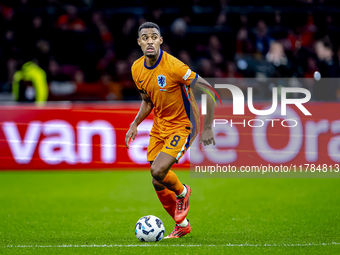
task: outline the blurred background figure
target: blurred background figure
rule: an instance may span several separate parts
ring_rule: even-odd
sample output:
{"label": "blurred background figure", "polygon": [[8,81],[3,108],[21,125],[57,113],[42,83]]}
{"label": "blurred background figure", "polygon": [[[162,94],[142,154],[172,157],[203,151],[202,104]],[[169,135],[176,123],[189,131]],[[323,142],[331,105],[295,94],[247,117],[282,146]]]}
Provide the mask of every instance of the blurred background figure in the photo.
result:
{"label": "blurred background figure", "polygon": [[66,5],[65,8],[66,14],[61,15],[57,20],[56,25],[57,28],[63,30],[80,31],[84,31],[86,28],[85,22],[79,17],[78,16],[78,11],[76,7],[72,5]]}
{"label": "blurred background figure", "polygon": [[272,77],[290,77],[291,75],[289,68],[290,68],[287,56],[286,55],[282,44],[278,42],[272,41],[270,45],[268,53],[266,55],[266,60],[270,63],[271,63],[274,68],[273,72]]}
{"label": "blurred background figure", "polygon": [[339,78],[340,76],[339,61],[335,55],[334,56],[333,47],[329,37],[325,37],[316,42],[315,47],[316,54],[318,59],[318,68],[320,72],[321,76],[320,81],[316,82],[314,89],[314,99],[318,100],[327,101],[335,101],[337,98],[337,90],[339,87],[339,80],[333,78]]}
{"label": "blurred background figure", "polygon": [[252,53],[254,52],[252,43],[251,42],[249,38],[248,30],[245,27],[241,27],[237,33],[236,36],[236,54],[247,54]]}
{"label": "blurred background figure", "polygon": [[130,67],[142,54],[136,42],[138,26],[147,21],[156,22],[160,27],[162,35],[166,41],[161,48],[192,67],[194,71],[202,71],[205,78],[223,78],[227,76],[240,76],[246,78],[255,78],[256,82],[250,85],[259,92],[257,99],[266,100],[269,92],[267,86],[262,85],[265,79],[302,78],[313,78],[315,70],[320,71],[322,79],[329,78],[333,82],[320,88],[322,81],[311,80],[302,85],[313,91],[313,100],[337,100],[336,93],[340,94],[340,90],[334,81],[338,76],[340,36],[339,10],[340,4],[333,1],[307,1],[293,0],[265,6],[249,1],[205,1],[199,0],[162,3],[156,7],[149,7],[151,2],[146,0],[135,1],[131,4],[124,3],[86,0],[74,1],[70,4],[58,0],[40,1],[25,0],[19,1],[3,0],[0,4],[0,50],[0,102],[11,99],[13,77],[21,55],[30,54],[34,56],[38,65],[46,74],[51,91],[48,100],[94,100],[93,93],[86,89],[82,91],[82,97],[76,97],[74,76],[79,69],[84,75],[84,84],[97,84],[99,90],[103,80],[105,84],[117,84],[117,92],[95,98],[99,100],[132,100],[139,99],[139,94],[132,81]]}
{"label": "blurred background figure", "polygon": [[268,29],[267,25],[263,20],[259,20],[257,23],[253,33],[253,43],[255,50],[256,48],[257,53],[264,55],[268,52],[272,39],[268,34]]}
{"label": "blurred background figure", "polygon": [[13,78],[12,89],[12,94],[15,101],[20,102],[35,102],[41,104],[45,103],[47,101],[49,88],[48,87],[45,71],[32,61],[24,62],[19,63],[18,69],[15,73]]}
{"label": "blurred background figure", "polygon": [[106,101],[108,96],[109,92],[108,82],[103,82],[103,78],[98,81],[94,82],[88,82],[86,81],[84,72],[81,70],[77,70],[74,75],[74,81],[76,85],[76,90],[72,96],[75,100],[82,101]]}
{"label": "blurred background figure", "polygon": [[187,23],[185,19],[183,18],[178,18],[173,21],[173,22],[170,27],[172,34],[172,35],[169,42],[167,43],[172,46],[171,47],[173,54],[178,55],[179,51],[187,49],[190,47],[190,41],[188,40],[187,33]]}

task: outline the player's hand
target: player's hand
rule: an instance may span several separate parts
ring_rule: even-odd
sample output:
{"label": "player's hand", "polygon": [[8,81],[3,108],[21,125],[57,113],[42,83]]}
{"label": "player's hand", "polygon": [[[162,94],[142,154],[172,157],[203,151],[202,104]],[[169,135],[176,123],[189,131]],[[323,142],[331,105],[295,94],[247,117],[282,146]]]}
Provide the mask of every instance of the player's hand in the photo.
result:
{"label": "player's hand", "polygon": [[127,148],[128,150],[129,148],[129,144],[130,138],[132,143],[134,141],[137,134],[137,123],[136,125],[133,121],[133,123],[131,123],[130,127],[127,133],[126,134],[125,140],[125,144]]}
{"label": "player's hand", "polygon": [[204,128],[202,132],[201,137],[199,143],[200,145],[203,141],[203,143],[205,146],[212,144],[215,145],[216,143],[215,144],[214,134],[213,130],[210,128]]}

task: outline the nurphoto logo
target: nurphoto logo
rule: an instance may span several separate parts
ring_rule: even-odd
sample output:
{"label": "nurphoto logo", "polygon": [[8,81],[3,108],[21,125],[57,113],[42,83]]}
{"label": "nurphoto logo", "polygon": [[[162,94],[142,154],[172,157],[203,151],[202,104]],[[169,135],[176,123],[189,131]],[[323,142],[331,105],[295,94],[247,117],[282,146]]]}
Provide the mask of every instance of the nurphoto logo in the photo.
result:
{"label": "nurphoto logo", "polygon": [[[311,94],[310,91],[304,88],[290,87],[281,87],[281,107],[280,116],[287,116],[287,105],[294,105],[305,115],[312,115],[305,107],[303,104],[308,102],[311,98]],[[247,102],[248,108],[250,112],[256,115],[265,116],[271,115],[277,110],[278,106],[278,94],[277,87],[272,87],[272,103],[270,108],[260,109],[255,109],[253,102],[253,88],[248,86],[247,91]],[[215,88],[221,89],[221,88],[230,90],[232,95],[233,103],[233,115],[244,115],[245,109],[245,98],[243,93],[241,89],[234,85],[230,84],[215,84]],[[247,122],[244,120],[241,122],[233,122],[233,120],[221,119],[213,119],[213,126],[220,124],[225,124],[230,123],[231,126],[238,124],[242,124],[245,127],[247,123],[251,127],[262,127],[266,121],[271,122],[271,125],[274,126],[275,121],[280,121],[280,119],[252,119]],[[201,94],[201,114],[206,116],[207,112],[207,94]],[[297,121],[293,119],[283,119],[280,124],[284,127],[294,127],[298,125]],[[287,93],[299,93],[305,96],[302,98],[287,98]],[[215,105],[216,102],[211,93],[207,93],[214,99]],[[216,91],[214,90],[215,93],[218,97],[220,99]]]}

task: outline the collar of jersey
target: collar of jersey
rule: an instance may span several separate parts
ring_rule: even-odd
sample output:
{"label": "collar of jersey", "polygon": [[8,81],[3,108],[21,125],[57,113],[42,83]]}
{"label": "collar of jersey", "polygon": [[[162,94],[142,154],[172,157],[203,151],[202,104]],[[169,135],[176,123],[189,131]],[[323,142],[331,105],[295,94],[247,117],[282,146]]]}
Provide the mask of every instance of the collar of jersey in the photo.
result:
{"label": "collar of jersey", "polygon": [[146,65],[146,61],[144,61],[144,64],[145,68],[149,69],[153,69],[156,68],[161,60],[163,53],[162,49],[161,51],[160,49],[160,54],[156,62],[153,66],[149,67]]}

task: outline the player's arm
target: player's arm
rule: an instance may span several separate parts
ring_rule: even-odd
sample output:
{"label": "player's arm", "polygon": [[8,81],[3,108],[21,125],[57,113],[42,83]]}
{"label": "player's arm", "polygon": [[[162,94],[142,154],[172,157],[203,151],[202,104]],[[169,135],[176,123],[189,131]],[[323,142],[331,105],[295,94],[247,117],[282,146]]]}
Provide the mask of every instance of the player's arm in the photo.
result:
{"label": "player's arm", "polygon": [[154,106],[153,103],[146,93],[142,92],[141,94],[142,100],[141,106],[138,113],[135,118],[133,122],[130,125],[130,127],[127,133],[126,134],[125,143],[127,148],[129,149],[129,145],[128,145],[130,138],[132,142],[133,142],[137,134],[137,128],[140,123],[150,114]]}
{"label": "player's arm", "polygon": [[[215,105],[213,99],[210,95],[215,96],[215,94],[210,88],[209,90],[209,85],[211,88],[211,85],[204,79],[202,77],[198,76],[197,80],[193,86],[191,84],[191,87],[195,90],[199,89],[200,88],[205,90],[201,90],[199,91],[205,94],[207,94],[206,99],[207,97],[207,113],[205,116],[204,121],[204,125],[203,129],[199,143],[204,143],[204,145],[208,145],[211,144],[215,145],[214,133],[212,129],[212,125],[214,114],[214,107]],[[207,90],[210,94],[209,96],[207,92],[206,93]]]}
{"label": "player's arm", "polygon": [[192,89],[196,89],[202,92],[207,93],[212,95],[207,95],[207,113],[204,120],[204,126],[199,143],[204,143],[204,145],[215,144],[214,134],[212,128],[212,124],[214,113],[214,102],[213,98],[215,95],[212,88],[210,84],[196,73],[191,71],[188,66],[179,60],[174,58],[171,69],[172,71],[172,75],[180,84],[184,84],[188,86]]}

